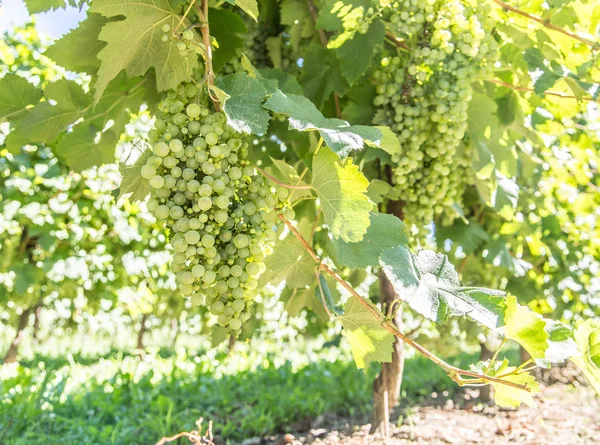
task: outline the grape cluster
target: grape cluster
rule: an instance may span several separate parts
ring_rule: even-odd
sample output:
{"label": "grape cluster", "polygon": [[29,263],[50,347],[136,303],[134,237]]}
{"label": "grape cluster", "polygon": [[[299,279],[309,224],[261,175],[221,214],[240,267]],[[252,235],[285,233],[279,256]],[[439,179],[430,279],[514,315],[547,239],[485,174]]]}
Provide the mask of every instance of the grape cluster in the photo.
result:
{"label": "grape cluster", "polygon": [[204,44],[196,42],[197,34],[192,29],[188,29],[175,37],[174,35],[169,33],[171,29],[169,24],[165,23],[161,27],[163,34],[160,39],[164,42],[168,42],[171,38],[175,38],[177,40],[176,47],[182,57],[187,57],[191,51],[201,56],[205,51]]}
{"label": "grape cluster", "polygon": [[289,195],[288,189],[274,187],[253,168],[246,159],[248,152],[248,142],[227,125],[224,114],[210,112],[208,108],[198,103],[198,88],[192,83],[168,92],[167,96],[159,105],[160,116],[149,135],[154,144],[153,153],[141,169],[141,175],[148,180],[153,191],[146,207],[160,220],[165,221],[172,232],[170,243],[174,251],[171,267],[183,295],[190,296],[197,303],[205,302],[212,314],[216,315],[218,324],[239,335],[242,324],[250,317],[249,307],[258,286],[257,278],[265,271],[265,257],[270,254],[275,233],[267,223],[268,211],[282,208]]}
{"label": "grape cluster", "polygon": [[492,59],[497,46],[490,33],[489,6],[466,0],[400,0],[393,3],[388,12],[393,33],[404,38],[411,49],[409,53],[400,53],[383,57],[380,69],[373,75],[378,85],[375,104],[379,109],[374,120],[378,124],[388,125],[395,131],[402,145],[402,152],[394,157],[394,180],[400,192],[401,199],[406,202],[405,213],[408,220],[418,226],[423,226],[456,202],[460,202],[465,183],[471,180],[469,148],[461,143],[467,128],[468,106],[472,91],[471,84]]}

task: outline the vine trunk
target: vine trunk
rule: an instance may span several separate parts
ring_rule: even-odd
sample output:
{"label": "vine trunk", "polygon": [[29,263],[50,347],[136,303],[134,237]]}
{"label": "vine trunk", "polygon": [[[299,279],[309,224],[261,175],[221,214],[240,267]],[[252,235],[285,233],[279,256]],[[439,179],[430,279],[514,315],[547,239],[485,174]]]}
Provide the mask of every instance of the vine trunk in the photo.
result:
{"label": "vine trunk", "polygon": [[19,318],[17,329],[15,336],[8,349],[4,357],[3,363],[13,363],[16,361],[18,354],[20,345],[23,339],[25,329],[26,329],[29,322],[29,318],[34,308],[28,308],[23,311]]}

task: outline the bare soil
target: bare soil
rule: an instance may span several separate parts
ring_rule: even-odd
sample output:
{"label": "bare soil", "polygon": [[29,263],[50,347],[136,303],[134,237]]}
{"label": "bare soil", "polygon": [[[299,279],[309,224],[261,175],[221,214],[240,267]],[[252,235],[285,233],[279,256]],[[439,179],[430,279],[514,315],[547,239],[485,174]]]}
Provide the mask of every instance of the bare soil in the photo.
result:
{"label": "bare soil", "polygon": [[[466,391],[453,400],[441,400],[437,396],[423,404],[398,410],[395,417],[400,420],[392,427],[393,437],[385,440],[380,435],[368,435],[370,425],[363,419],[348,419],[332,416],[325,416],[311,421],[310,430],[299,433],[292,431],[286,434],[255,440],[249,439],[246,444],[297,445],[307,444],[324,445],[342,444],[353,445],[376,444],[419,444],[436,445],[457,444],[461,445],[482,444],[490,445],[511,444],[536,445],[587,445],[600,444],[600,400],[589,387],[582,385],[576,380],[571,384],[560,383],[567,378],[560,376],[546,376],[546,381],[560,382],[542,388],[542,392],[537,399],[538,409],[533,409],[525,406],[517,410],[504,410],[497,407],[475,402],[477,391]],[[302,430],[308,426],[299,424],[297,429]]]}

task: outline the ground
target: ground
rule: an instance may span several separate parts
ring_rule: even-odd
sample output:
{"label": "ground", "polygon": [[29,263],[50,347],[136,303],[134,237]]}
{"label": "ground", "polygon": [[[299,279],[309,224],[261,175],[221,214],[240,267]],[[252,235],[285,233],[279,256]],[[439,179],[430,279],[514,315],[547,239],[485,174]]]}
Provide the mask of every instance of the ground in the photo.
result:
{"label": "ground", "polygon": [[538,398],[538,409],[523,407],[518,410],[501,410],[496,407],[478,405],[470,401],[472,393],[466,391],[454,401],[449,400],[442,404],[417,406],[400,412],[401,425],[392,427],[393,437],[385,441],[379,435],[368,435],[369,425],[347,419],[324,416],[312,423],[313,428],[303,433],[289,433],[258,440],[247,439],[246,445],[262,443],[299,445],[304,444],[326,445],[341,444],[348,445],[381,444],[424,444],[431,445],[454,444],[468,445],[473,444],[499,445],[504,444],[541,445],[583,445],[600,444],[600,400],[589,387],[580,385],[575,385],[559,383],[542,388],[542,393]]}

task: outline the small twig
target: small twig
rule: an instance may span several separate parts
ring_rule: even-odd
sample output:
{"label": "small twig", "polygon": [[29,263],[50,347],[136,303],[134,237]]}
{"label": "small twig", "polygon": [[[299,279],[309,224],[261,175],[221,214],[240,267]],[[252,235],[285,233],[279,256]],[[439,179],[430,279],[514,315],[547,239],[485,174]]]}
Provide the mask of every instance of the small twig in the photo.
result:
{"label": "small twig", "polygon": [[386,30],[386,34],[385,35],[388,39],[393,44],[400,49],[407,51],[411,51],[404,41],[395,36],[392,31],[388,30]]}
{"label": "small twig", "polygon": [[310,190],[314,189],[311,186],[307,185],[297,185],[285,183],[280,181],[259,167],[255,166],[253,167],[264,176],[276,184],[282,187],[291,189],[300,190]]}
{"label": "small twig", "polygon": [[[488,373],[493,363],[495,362],[500,351],[504,345],[506,341],[506,338],[503,338],[500,344],[493,355],[489,362],[485,372]],[[486,345],[482,345],[483,348]]]}
{"label": "small twig", "polygon": [[[588,101],[593,102],[598,102],[599,100],[591,97],[585,96],[578,98],[574,96],[565,94],[560,92],[552,91],[545,91],[542,95],[548,95],[557,97],[565,99],[571,99]],[[527,92],[535,92],[533,89],[519,86],[505,82],[495,79],[486,79],[485,81],[518,91]]]}
{"label": "small twig", "polygon": [[176,26],[173,30],[173,34],[176,34],[177,29],[181,26],[184,21],[189,13],[192,7],[195,5],[196,1],[197,0],[193,0],[189,5],[187,9]]}
{"label": "small twig", "polygon": [[529,392],[528,386],[481,374],[476,372],[461,369],[449,364],[419,344],[414,341],[398,330],[395,324],[388,320],[370,302],[355,291],[353,287],[344,280],[340,275],[325,264],[308,243],[291,223],[282,214],[278,214],[279,219],[283,222],[302,245],[313,259],[317,265],[319,271],[323,271],[332,277],[354,296],[361,305],[370,312],[383,328],[415,349],[444,370],[450,378],[460,385],[469,384],[469,379],[465,380],[462,376],[470,377],[490,383],[495,383],[502,384]]}
{"label": "small twig", "polygon": [[467,256],[463,258],[457,269],[457,273],[461,275],[470,257],[468,256]]}
{"label": "small twig", "polygon": [[594,50],[598,47],[598,43],[585,38],[564,29],[549,22],[549,20],[539,17],[509,5],[501,0],[492,0],[497,4],[507,11],[515,13],[541,24],[545,27],[561,33],[589,46]]}

